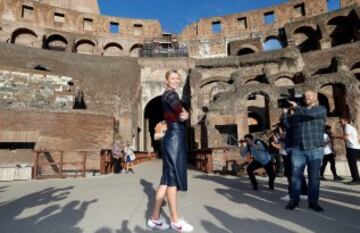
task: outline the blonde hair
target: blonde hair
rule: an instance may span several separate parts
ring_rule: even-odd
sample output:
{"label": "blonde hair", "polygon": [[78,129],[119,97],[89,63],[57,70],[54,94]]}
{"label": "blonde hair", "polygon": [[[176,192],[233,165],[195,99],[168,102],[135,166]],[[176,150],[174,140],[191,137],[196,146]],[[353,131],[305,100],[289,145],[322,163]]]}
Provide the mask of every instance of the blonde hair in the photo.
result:
{"label": "blonde hair", "polygon": [[168,71],[167,71],[165,75],[166,80],[168,80],[168,79],[170,75],[170,74],[174,73],[178,75],[180,78],[181,76],[178,72],[177,70],[173,69]]}

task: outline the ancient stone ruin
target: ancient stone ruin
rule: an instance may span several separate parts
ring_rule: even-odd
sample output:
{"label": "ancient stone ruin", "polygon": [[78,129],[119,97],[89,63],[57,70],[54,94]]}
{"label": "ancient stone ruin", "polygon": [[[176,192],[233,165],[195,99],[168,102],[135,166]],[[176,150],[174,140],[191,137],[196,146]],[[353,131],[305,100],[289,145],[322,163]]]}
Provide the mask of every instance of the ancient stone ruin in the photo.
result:
{"label": "ancient stone ruin", "polygon": [[[59,161],[68,161],[70,169],[75,164],[81,164],[85,172],[101,170],[101,153],[112,148],[113,140],[132,144],[138,152],[159,151],[159,143],[154,137],[156,125],[163,120],[160,97],[164,89],[164,73],[170,69],[178,69],[184,81],[180,91],[184,102],[191,110],[191,119],[188,125],[188,141],[191,154],[212,149],[213,169],[221,168],[226,161],[238,155],[236,141],[248,132],[255,133],[265,140],[271,130],[278,122],[282,111],[277,102],[289,94],[300,94],[308,88],[319,91],[319,103],[328,109],[328,122],[339,132],[337,122],[340,116],[349,114],[360,130],[360,0],[339,0],[340,8],[330,12],[326,0],[292,0],[280,5],[248,12],[202,19],[188,26],[177,36],[163,32],[159,20],[131,19],[100,15],[96,0],[89,1],[81,0],[46,1],[32,0],[0,0],[0,166],[19,164],[33,166],[36,159],[51,162],[49,167],[37,172],[44,173],[68,168],[57,166]],[[337,150],[341,151],[343,146],[339,144]]]}

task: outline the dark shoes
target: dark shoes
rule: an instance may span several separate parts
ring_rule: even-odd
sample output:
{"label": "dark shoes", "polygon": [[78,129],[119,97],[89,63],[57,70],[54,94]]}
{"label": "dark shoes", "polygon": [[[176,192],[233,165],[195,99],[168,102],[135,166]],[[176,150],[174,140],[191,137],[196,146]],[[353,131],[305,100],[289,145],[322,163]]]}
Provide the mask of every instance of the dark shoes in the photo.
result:
{"label": "dark shoes", "polygon": [[[309,204],[309,208],[317,212],[322,212],[325,210],[316,202],[310,202]],[[293,200],[290,200],[287,206],[286,205],[286,209],[290,210],[294,210],[295,208],[299,207],[299,203]]]}
{"label": "dark shoes", "polygon": [[256,190],[254,191],[258,190],[258,187],[257,186],[253,186],[253,190]]}
{"label": "dark shoes", "polygon": [[354,180],[350,182],[348,182],[345,184],[352,185],[360,185],[360,180]]}
{"label": "dark shoes", "polygon": [[[340,176],[334,176],[334,179],[332,180],[337,181],[341,181],[344,179]],[[324,176],[320,176],[320,180],[324,181],[328,181],[327,180]]]}
{"label": "dark shoes", "polygon": [[325,210],[316,202],[310,202],[309,204],[309,208],[317,212],[322,212]]}
{"label": "dark shoes", "polygon": [[334,179],[334,181],[342,181],[344,179],[340,176],[335,176]]}
{"label": "dark shoes", "polygon": [[286,207],[286,209],[290,210],[294,210],[295,208],[299,207],[299,205],[297,201],[291,200],[290,200]]}
{"label": "dark shoes", "polygon": [[274,190],[274,184],[269,184],[269,188],[270,190]]}

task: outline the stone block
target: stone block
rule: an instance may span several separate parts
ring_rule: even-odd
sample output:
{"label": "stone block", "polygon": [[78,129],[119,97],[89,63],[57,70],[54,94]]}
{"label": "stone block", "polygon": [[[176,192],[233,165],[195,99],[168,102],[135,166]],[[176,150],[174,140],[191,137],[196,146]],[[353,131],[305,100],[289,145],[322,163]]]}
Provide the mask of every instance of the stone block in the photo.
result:
{"label": "stone block", "polygon": [[74,101],[74,97],[71,95],[60,95],[62,96],[57,96],[55,102],[72,102]]}

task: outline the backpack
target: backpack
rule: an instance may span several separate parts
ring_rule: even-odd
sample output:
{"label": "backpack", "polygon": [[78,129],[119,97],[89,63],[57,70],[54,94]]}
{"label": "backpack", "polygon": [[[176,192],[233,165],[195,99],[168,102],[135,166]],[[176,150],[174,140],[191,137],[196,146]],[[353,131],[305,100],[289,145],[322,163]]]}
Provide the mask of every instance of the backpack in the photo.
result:
{"label": "backpack", "polygon": [[268,152],[269,152],[269,148],[268,144],[267,144],[261,140],[260,139],[256,139],[255,142],[255,144],[258,144],[259,141],[263,146],[265,151]]}

